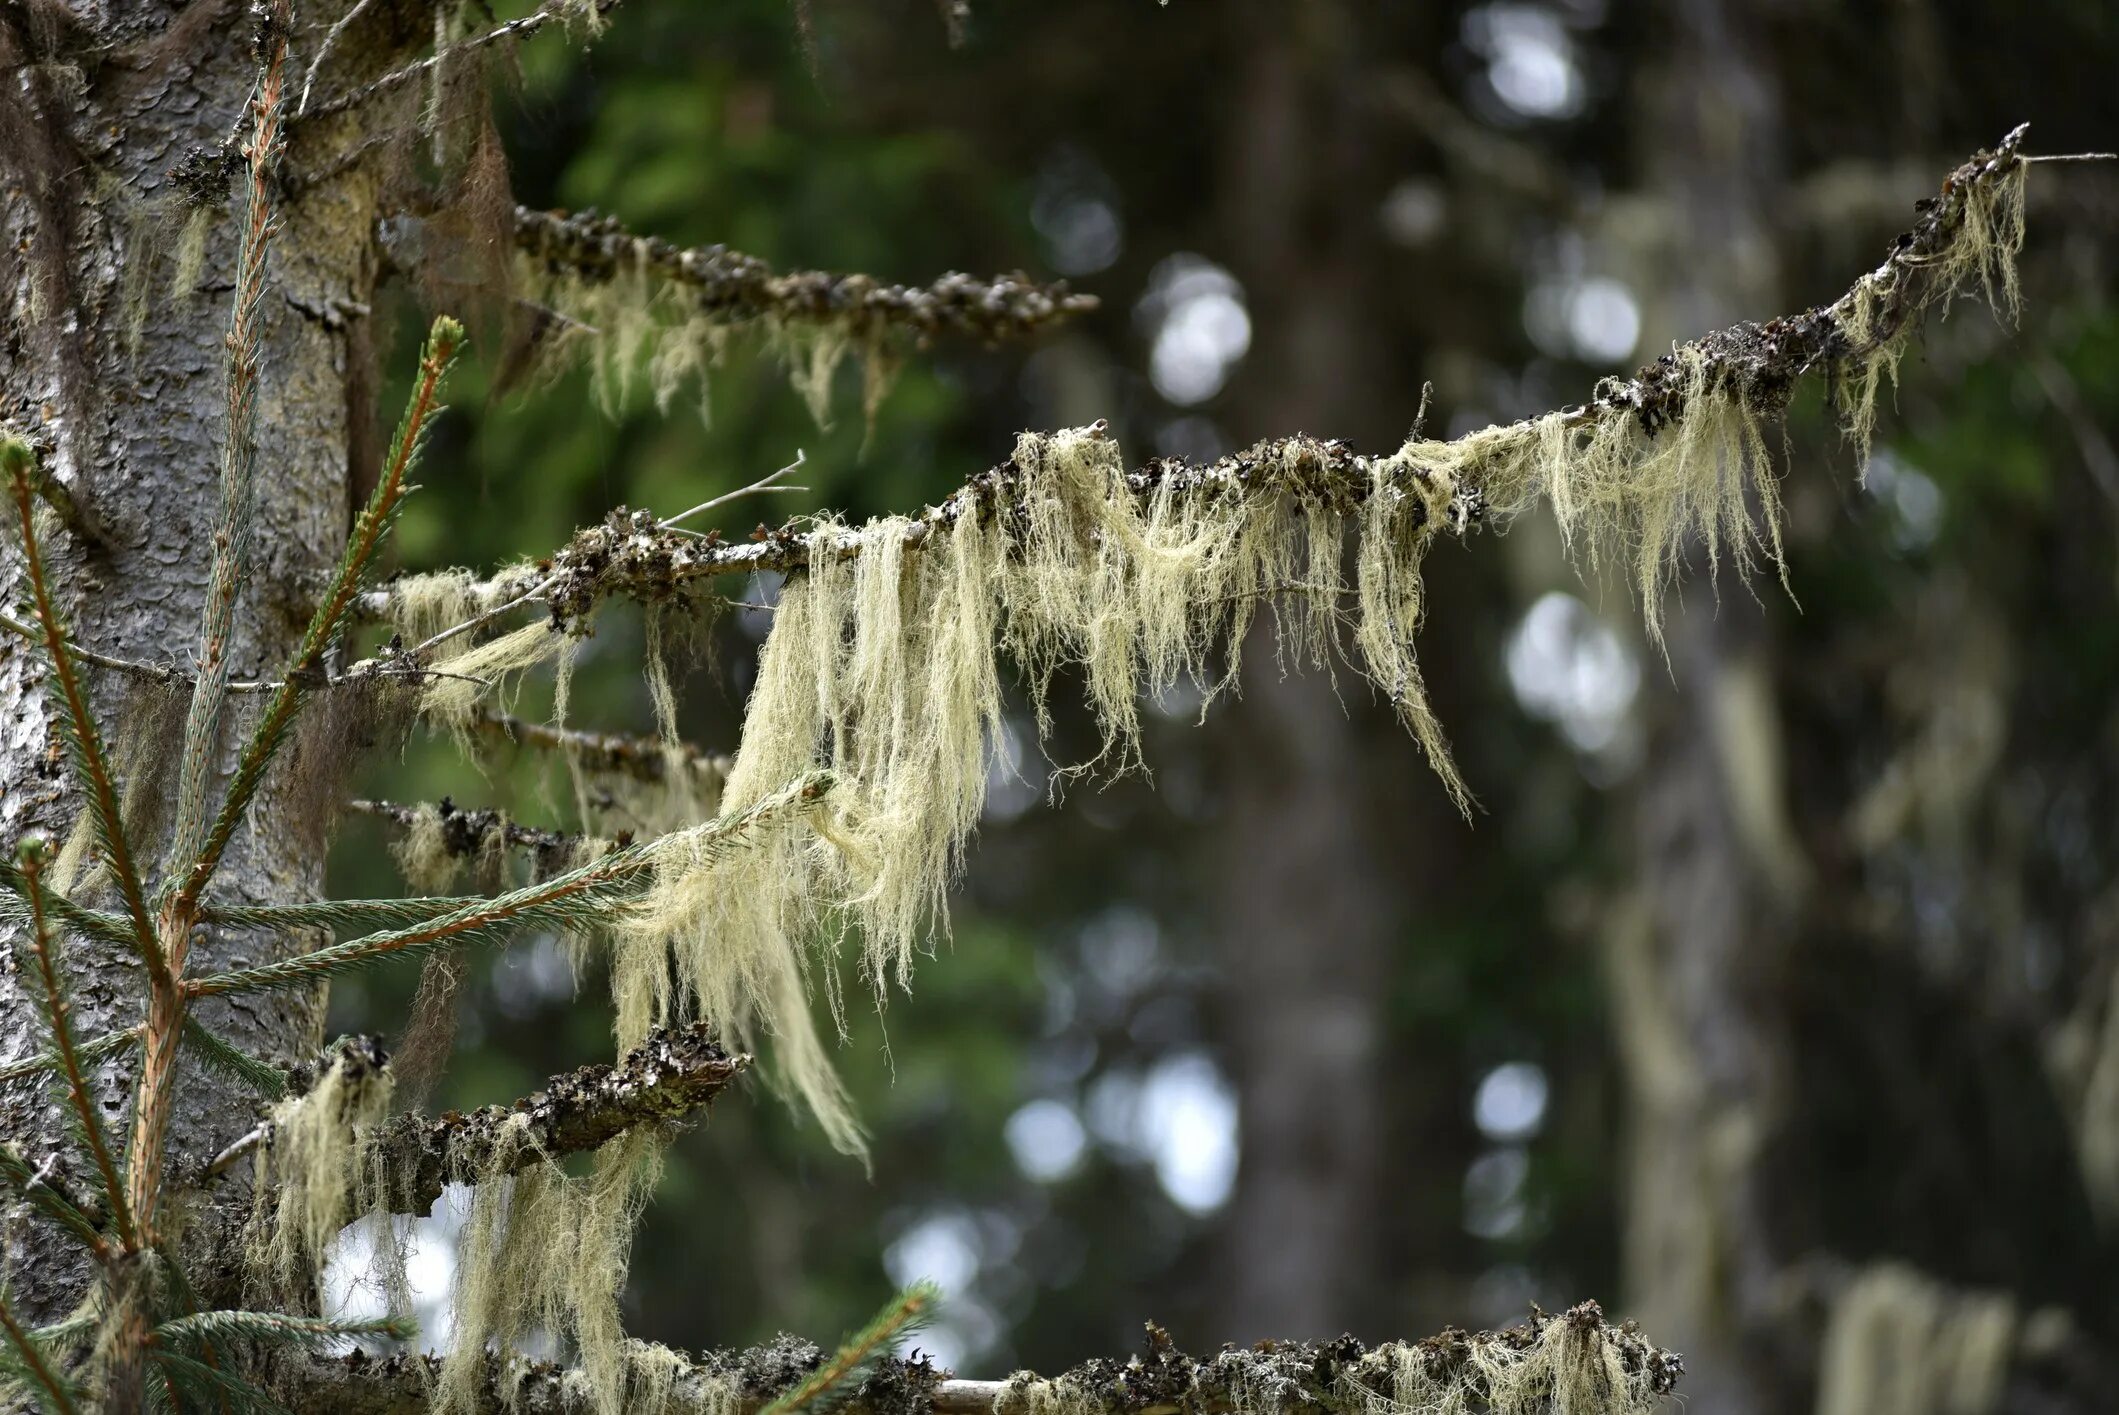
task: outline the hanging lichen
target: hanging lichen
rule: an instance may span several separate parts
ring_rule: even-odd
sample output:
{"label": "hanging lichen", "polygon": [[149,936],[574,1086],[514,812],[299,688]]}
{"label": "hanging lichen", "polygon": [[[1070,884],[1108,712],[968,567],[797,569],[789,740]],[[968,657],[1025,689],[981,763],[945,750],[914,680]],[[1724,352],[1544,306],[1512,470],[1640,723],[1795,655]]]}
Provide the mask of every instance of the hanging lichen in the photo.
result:
{"label": "hanging lichen", "polygon": [[626,1397],[636,1367],[656,1386],[669,1379],[669,1363],[624,1337],[618,1306],[638,1213],[659,1178],[663,1139],[650,1128],[636,1128],[596,1153],[590,1175],[576,1180],[548,1158],[520,1167],[522,1154],[505,1144],[496,1146],[487,1164],[491,1177],[478,1183],[459,1243],[451,1350],[440,1371],[434,1407],[438,1415],[478,1410],[491,1340],[505,1353],[538,1330],[571,1344],[594,1410],[606,1415],[642,1408]]}
{"label": "hanging lichen", "polygon": [[1880,1263],[1859,1271],[1834,1301],[1819,1363],[1816,1415],[1987,1415],[1997,1408],[2016,1340],[2019,1312],[2009,1295],[1952,1289],[1903,1264]]}
{"label": "hanging lichen", "polygon": [[368,1131],[389,1113],[393,1076],[380,1050],[371,1038],[346,1038],[330,1049],[308,1091],[277,1104],[270,1113],[268,1139],[258,1148],[254,1179],[255,1203],[245,1242],[251,1268],[284,1294],[320,1276],[327,1251],[341,1230],[378,1202],[380,1178],[368,1163],[363,1143]]}

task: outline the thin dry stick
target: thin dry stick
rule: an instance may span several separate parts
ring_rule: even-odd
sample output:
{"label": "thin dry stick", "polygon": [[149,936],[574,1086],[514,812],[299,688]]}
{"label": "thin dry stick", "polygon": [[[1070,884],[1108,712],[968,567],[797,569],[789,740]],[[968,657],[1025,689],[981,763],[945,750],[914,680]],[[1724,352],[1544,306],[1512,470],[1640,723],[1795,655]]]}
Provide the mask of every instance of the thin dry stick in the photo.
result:
{"label": "thin dry stick", "polygon": [[374,0],[358,0],[355,4],[332,26],[321,43],[306,73],[302,91],[294,116],[298,119],[307,113],[314,84],[321,69],[344,32],[370,8]]}
{"label": "thin dry stick", "polygon": [[746,486],[718,495],[665,519],[658,523],[659,529],[672,530],[682,521],[748,495],[770,491],[787,492],[806,491],[810,488],[775,484],[783,478],[803,466],[806,460],[804,451],[798,448],[794,461]]}

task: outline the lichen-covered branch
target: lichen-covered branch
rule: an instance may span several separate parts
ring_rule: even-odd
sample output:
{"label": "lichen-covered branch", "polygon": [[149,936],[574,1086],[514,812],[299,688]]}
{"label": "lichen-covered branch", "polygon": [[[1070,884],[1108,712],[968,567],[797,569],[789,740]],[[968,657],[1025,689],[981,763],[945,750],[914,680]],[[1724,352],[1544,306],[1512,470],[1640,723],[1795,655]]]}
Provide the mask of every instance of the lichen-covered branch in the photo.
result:
{"label": "lichen-covered branch", "polygon": [[[1976,280],[2009,311],[2016,298],[2012,255],[2020,238],[2024,127],[1950,173],[1937,196],[1921,203],[1917,223],[1894,241],[1884,261],[1831,305],[1711,332],[1622,379],[1605,379],[1587,403],[1446,442],[1416,439],[1392,454],[1360,454],[1341,441],[1300,436],[1270,440],[1207,464],[1158,457],[1137,467],[1126,482],[1143,501],[1166,489],[1183,496],[1242,497],[1277,487],[1294,499],[1358,505],[1379,486],[1407,488],[1445,472],[1451,483],[1444,523],[1453,534],[1507,519],[1548,497],[1563,519],[1617,517],[1656,490],[1634,475],[1687,452],[1686,438],[1669,435],[1700,411],[1738,418],[1744,435],[1783,412],[1802,378],[1827,372],[1844,395],[1851,437],[1865,444],[1880,380],[1895,376],[1897,358],[1919,312]],[[670,599],[714,576],[802,570],[816,554],[858,556],[863,538],[837,527],[813,530],[800,518],[737,543],[664,531],[652,513],[620,510],[549,557],[465,588],[472,602],[493,606],[526,597],[567,622],[613,594],[654,602]],[[1017,456],[980,474],[948,498],[905,518],[908,549],[971,516],[1019,505],[1028,470]],[[616,272],[632,238],[592,237],[597,227],[544,217],[539,236],[559,251]],[[1743,537],[1711,504],[1674,508],[1681,531],[1699,519],[1712,538]],[[1663,544],[1646,544],[1643,579],[1658,587],[1667,570]],[[390,614],[391,592],[365,595],[360,610],[373,619]],[[696,254],[667,248],[660,259],[680,264]],[[1640,535],[1630,522],[1612,530]]]}
{"label": "lichen-covered branch", "polygon": [[[1245,1415],[1363,1415],[1392,1410],[1504,1410],[1517,1415],[1645,1415],[1673,1392],[1684,1367],[1681,1357],[1656,1347],[1631,1326],[1608,1323],[1596,1302],[1586,1302],[1561,1315],[1536,1312],[1526,1323],[1490,1333],[1449,1330],[1421,1341],[1369,1347],[1349,1336],[1328,1342],[1274,1341],[1197,1358],[1182,1353],[1152,1324],[1145,1354],[1128,1360],[1097,1359],[1050,1379],[1022,1372],[1006,1380],[959,1380],[923,1362],[886,1361],[844,1409],[866,1415],[1219,1415],[1240,1410]],[[685,1415],[753,1415],[812,1374],[828,1354],[807,1343],[786,1338],[768,1347],[688,1358],[659,1347],[633,1344],[626,1407]],[[431,1358],[354,1356],[309,1359],[285,1372],[279,1393],[293,1405],[359,1415],[410,1415],[424,1409],[438,1363]],[[548,1363],[519,1361],[489,1370],[479,1410],[537,1415],[586,1415],[597,1407],[578,1374]]]}
{"label": "lichen-covered branch", "polygon": [[461,808],[446,796],[437,805],[411,805],[391,801],[360,798],[347,801],[347,810],[384,819],[407,831],[420,829],[423,819],[437,825],[439,845],[449,855],[475,859],[490,846],[497,831],[502,844],[532,852],[540,862],[557,862],[572,858],[584,840],[581,836],[521,824],[490,808]]}
{"label": "lichen-covered branch", "polygon": [[466,1114],[451,1112],[435,1119],[408,1114],[389,1121],[372,1141],[374,1160],[383,1175],[383,1191],[393,1212],[427,1214],[448,1183],[480,1184],[559,1156],[593,1151],[636,1127],[666,1127],[705,1108],[750,1065],[749,1056],[725,1052],[706,1022],[657,1031],[614,1066],[596,1063],[550,1079],[544,1088],[510,1105],[491,1105]]}
{"label": "lichen-covered branch", "polygon": [[569,214],[518,207],[514,224],[517,247],[542,269],[601,283],[622,275],[649,274],[681,288],[696,311],[722,326],[767,320],[783,325],[832,325],[856,342],[890,331],[903,331],[924,339],[947,335],[993,342],[1025,336],[1097,307],[1096,297],[1070,292],[1064,281],[1045,285],[1017,272],[986,279],[953,272],[922,286],[891,285],[865,275],[809,271],[777,272],[763,260],[720,245],[685,249],[660,238],[634,236],[612,218],[589,213]]}

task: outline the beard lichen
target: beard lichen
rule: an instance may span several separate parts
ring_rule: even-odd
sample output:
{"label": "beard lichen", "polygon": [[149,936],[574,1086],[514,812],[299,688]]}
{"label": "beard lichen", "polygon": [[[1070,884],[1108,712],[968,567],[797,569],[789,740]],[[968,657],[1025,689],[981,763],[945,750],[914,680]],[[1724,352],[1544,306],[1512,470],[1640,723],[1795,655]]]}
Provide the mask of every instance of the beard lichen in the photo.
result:
{"label": "beard lichen", "polygon": [[1681,1358],[1650,1345],[1630,1324],[1610,1325],[1594,1302],[1556,1315],[1535,1311],[1529,1322],[1499,1331],[1448,1331],[1422,1341],[1365,1347],[1350,1336],[1327,1342],[1268,1341],[1195,1359],[1176,1350],[1161,1329],[1150,1324],[1146,1354],[1130,1361],[1096,1360],[1052,1379],[1020,1372],[1004,1384],[994,1402],[994,1415],[1094,1415],[1139,1409],[1228,1410],[1240,1415],[1295,1415],[1295,1411],[1337,1415],[1646,1415],[1660,1406],[1682,1372]]}
{"label": "beard lichen", "polygon": [[461,1235],[450,1352],[443,1362],[434,1395],[437,1415],[480,1410],[490,1340],[504,1353],[538,1331],[571,1345],[593,1409],[608,1415],[644,1407],[627,1399],[637,1368],[651,1384],[666,1379],[669,1365],[623,1335],[618,1306],[638,1214],[659,1177],[664,1138],[650,1128],[637,1128],[595,1153],[588,1175],[572,1177],[553,1159],[543,1159],[502,1178],[521,1158],[504,1143],[494,1146],[486,1178],[476,1185],[468,1219]]}
{"label": "beard lichen", "polygon": [[293,1295],[300,1284],[320,1278],[326,1253],[341,1229],[382,1200],[384,1179],[373,1162],[368,1142],[375,1126],[389,1114],[394,1077],[374,1038],[350,1037],[333,1044],[317,1067],[316,1079],[306,1092],[277,1103],[269,1114],[269,1138],[258,1148],[254,1174],[254,1206],[246,1234],[246,1254],[252,1274],[280,1295]]}

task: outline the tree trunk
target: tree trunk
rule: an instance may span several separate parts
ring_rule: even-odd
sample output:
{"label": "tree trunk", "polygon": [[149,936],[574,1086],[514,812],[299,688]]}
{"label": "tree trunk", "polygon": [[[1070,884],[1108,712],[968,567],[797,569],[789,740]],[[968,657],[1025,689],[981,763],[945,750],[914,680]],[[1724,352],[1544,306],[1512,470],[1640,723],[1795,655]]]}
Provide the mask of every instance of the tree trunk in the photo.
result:
{"label": "tree trunk", "polygon": [[[1213,1338],[1238,1341],[1341,1333],[1374,1311],[1383,1247],[1376,1233],[1384,1138],[1382,1003],[1400,923],[1398,887],[1368,828],[1382,775],[1365,749],[1367,684],[1335,684],[1321,671],[1279,671],[1273,627],[1264,615],[1245,645],[1243,695],[1222,709],[1217,741],[1229,796],[1209,854],[1226,885],[1217,890],[1214,951],[1228,981],[1220,1010],[1235,1062],[1241,1131],[1238,1185],[1218,1240],[1222,1279]],[[1223,222],[1236,273],[1250,292],[1258,338],[1244,368],[1240,440],[1293,426],[1353,437],[1387,400],[1375,387],[1376,358],[1364,357],[1361,271],[1337,190],[1364,153],[1358,106],[1340,81],[1353,49],[1355,21],[1339,3],[1253,7],[1241,115],[1231,129]]]}
{"label": "tree trunk", "polygon": [[[178,163],[218,154],[243,115],[256,74],[247,9],[228,0],[172,0],[126,5],[0,3],[0,156],[6,236],[0,276],[10,306],[0,349],[0,419],[40,446],[43,461],[94,522],[97,540],[54,527],[44,538],[68,626],[81,644],[118,657],[189,667],[208,568],[226,398],[224,335],[242,184],[196,208],[171,174]],[[234,677],[275,677],[342,542],[347,522],[349,322],[364,316],[374,281],[375,182],[356,169],[281,205],[263,324],[260,489],[252,575],[238,605]],[[42,657],[11,637],[0,648],[0,828],[8,846],[31,829],[65,841],[80,816]],[[149,681],[91,668],[95,704],[121,774],[142,872],[153,874],[165,847],[157,825],[189,685],[178,683],[172,713]],[[323,864],[319,823],[275,821],[268,803],[265,828],[240,832],[222,875],[221,897],[273,903],[318,892]],[[62,1316],[88,1276],[80,1251],[14,1212],[6,1237],[13,1298],[34,1321]],[[172,1182],[181,1183],[255,1120],[253,1099],[195,1070],[178,1097],[168,1148]],[[265,994],[203,1015],[225,1038],[257,1054],[292,1062],[319,1042],[321,995],[295,991]],[[85,1038],[134,1024],[142,1014],[147,986],[136,965],[103,945],[76,943],[70,955],[76,1023]],[[61,1149],[62,1119],[43,1083],[11,1082],[0,1096],[0,1134],[38,1164]],[[15,1061],[43,1048],[18,961],[0,975],[0,1061]],[[115,1136],[127,1135],[137,1055],[105,1062],[92,1079]],[[204,968],[259,961],[292,940],[209,932],[192,949]],[[359,116],[340,116],[296,137],[290,159],[357,141]],[[173,254],[188,221],[206,222],[205,265],[194,272]],[[21,557],[11,548],[0,572],[11,607],[21,602]],[[193,1225],[201,1244],[226,1234],[227,1217]],[[239,748],[244,714],[239,703],[223,748]],[[75,897],[107,903],[87,870]]]}
{"label": "tree trunk", "polygon": [[[1717,601],[1696,565],[1685,611],[1667,614],[1671,674],[1652,673],[1650,764],[1639,796],[1642,908],[1617,910],[1607,942],[1628,1108],[1624,1270],[1627,1312],[1687,1356],[1687,1406],[1700,1415],[1746,1415],[1781,1407],[1746,1335],[1778,1271],[1758,1183],[1758,1154],[1776,1123],[1787,1061],[1770,980],[1789,943],[1784,919],[1775,918],[1793,878],[1777,843],[1785,840],[1775,701],[1759,609],[1743,591],[1724,585]],[[1643,264],[1659,276],[1643,326],[1650,351],[1780,305],[1767,207],[1780,167],[1778,102],[1740,8],[1715,0],[1683,0],[1668,7],[1668,52],[1644,92],[1646,187],[1667,205],[1669,238],[1682,248]]]}

